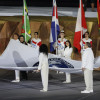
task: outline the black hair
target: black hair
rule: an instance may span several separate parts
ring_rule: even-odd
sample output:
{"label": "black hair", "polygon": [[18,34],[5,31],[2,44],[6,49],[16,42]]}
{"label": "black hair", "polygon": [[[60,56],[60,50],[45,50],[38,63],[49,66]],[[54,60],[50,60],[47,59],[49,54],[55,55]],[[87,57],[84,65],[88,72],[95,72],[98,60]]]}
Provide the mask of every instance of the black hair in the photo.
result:
{"label": "black hair", "polygon": [[38,32],[35,32],[33,33],[38,35]]}
{"label": "black hair", "polygon": [[39,52],[42,53],[43,53],[48,56],[48,48],[46,44],[42,44],[39,49]]}
{"label": "black hair", "polygon": [[92,47],[90,42],[86,42],[86,44],[90,49]]}
{"label": "black hair", "polygon": [[69,44],[69,48],[73,47],[71,45],[71,43],[68,39],[65,43],[65,49],[67,47],[66,44],[67,41]]}
{"label": "black hair", "polygon": [[22,37],[25,38],[23,37],[25,36],[21,35],[20,34],[19,39]]}
{"label": "black hair", "polygon": [[16,35],[18,36],[19,39],[19,34],[18,33],[14,33],[13,36]]}
{"label": "black hair", "polygon": [[23,35],[20,35],[19,37],[19,41],[22,36],[24,39],[23,43],[24,41],[25,43],[25,39]]}
{"label": "black hair", "polygon": [[87,32],[89,31],[85,32],[85,35],[87,33],[89,36],[89,32]]}
{"label": "black hair", "polygon": [[85,35],[87,32],[88,36],[89,34],[88,30],[86,33],[85,31],[85,34],[84,33],[83,38],[85,38]]}

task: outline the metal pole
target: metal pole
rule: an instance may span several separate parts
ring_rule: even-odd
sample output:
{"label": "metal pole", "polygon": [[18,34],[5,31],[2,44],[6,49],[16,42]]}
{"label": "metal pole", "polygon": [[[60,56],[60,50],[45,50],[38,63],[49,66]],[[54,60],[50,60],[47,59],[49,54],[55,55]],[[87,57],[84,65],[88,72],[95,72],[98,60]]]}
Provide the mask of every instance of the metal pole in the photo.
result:
{"label": "metal pole", "polygon": [[23,0],[24,2],[24,19],[25,31],[25,43],[26,41],[26,16],[25,12],[26,14],[25,9],[25,0]]}
{"label": "metal pole", "polygon": [[81,14],[81,50],[82,48],[82,44],[83,46],[82,39],[82,4],[81,6],[82,2],[81,0],[80,0],[80,4]]}
{"label": "metal pole", "polygon": [[[56,12],[57,8],[56,10],[57,5],[55,5],[55,29],[56,41],[56,47],[57,45],[57,32],[56,21],[56,17],[57,15],[56,14],[57,10]],[[58,48],[56,48],[56,56],[58,53]],[[53,3],[56,3],[56,0],[54,0],[55,2]]]}

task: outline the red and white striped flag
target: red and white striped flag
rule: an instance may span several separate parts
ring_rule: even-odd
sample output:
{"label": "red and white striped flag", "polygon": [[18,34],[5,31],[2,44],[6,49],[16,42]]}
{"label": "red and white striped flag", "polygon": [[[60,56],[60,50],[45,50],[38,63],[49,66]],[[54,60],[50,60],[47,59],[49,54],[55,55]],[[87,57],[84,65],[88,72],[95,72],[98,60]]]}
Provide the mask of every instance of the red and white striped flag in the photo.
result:
{"label": "red and white striped flag", "polygon": [[79,53],[81,50],[80,42],[82,39],[82,35],[87,31],[87,27],[85,17],[83,6],[82,0],[80,0],[80,5],[78,11],[77,19],[75,31],[74,39],[73,46],[77,48],[78,50]]}

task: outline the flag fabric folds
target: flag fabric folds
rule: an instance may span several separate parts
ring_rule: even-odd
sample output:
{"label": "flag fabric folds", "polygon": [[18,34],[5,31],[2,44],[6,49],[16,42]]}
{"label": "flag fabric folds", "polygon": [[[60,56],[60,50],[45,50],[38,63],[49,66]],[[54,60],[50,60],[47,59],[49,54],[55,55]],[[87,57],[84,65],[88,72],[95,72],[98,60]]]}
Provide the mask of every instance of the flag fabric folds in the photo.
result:
{"label": "flag fabric folds", "polygon": [[100,34],[100,5],[99,0],[97,0],[97,9],[98,21],[99,32]]}
{"label": "flag fabric folds", "polygon": [[57,46],[57,36],[59,35],[60,31],[58,19],[57,9],[56,0],[53,0],[53,8],[52,19],[51,26],[50,39],[50,52],[53,52],[55,49],[56,44]]}
{"label": "flag fabric folds", "polygon": [[22,28],[21,32],[25,39],[25,42],[29,42],[28,41],[31,37],[30,23],[29,22],[28,10],[26,2],[26,0],[23,0],[24,6],[23,7],[23,11],[22,24]]}
{"label": "flag fabric folds", "polygon": [[87,27],[85,17],[85,13],[84,12],[82,0],[80,0],[80,5],[78,11],[77,19],[75,31],[74,39],[73,46],[78,49],[78,52],[82,51],[81,50],[80,42],[82,38],[82,35],[87,31]]}

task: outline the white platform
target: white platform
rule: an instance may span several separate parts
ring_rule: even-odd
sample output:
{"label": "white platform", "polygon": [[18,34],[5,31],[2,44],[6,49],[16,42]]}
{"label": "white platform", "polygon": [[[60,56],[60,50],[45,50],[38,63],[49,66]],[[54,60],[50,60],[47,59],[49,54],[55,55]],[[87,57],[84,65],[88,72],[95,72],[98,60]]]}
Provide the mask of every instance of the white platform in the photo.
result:
{"label": "white platform", "polygon": [[[29,16],[52,16],[52,7],[29,7],[28,6]],[[23,8],[24,7],[8,7],[0,6],[0,16],[22,16]],[[58,7],[58,16],[68,16],[77,17],[78,8],[66,7]],[[91,9],[92,8],[88,8],[85,14],[86,17],[91,18],[97,18],[97,12],[92,12]],[[95,7],[95,11],[98,11],[96,9]]]}

